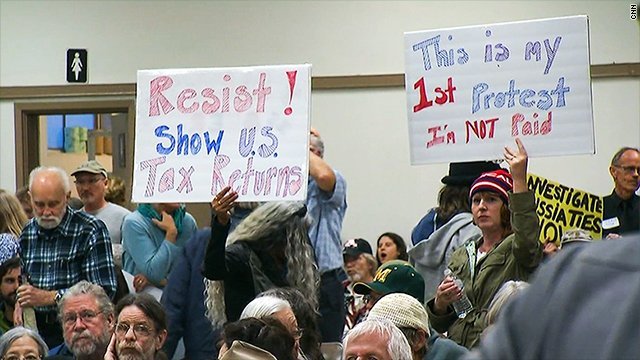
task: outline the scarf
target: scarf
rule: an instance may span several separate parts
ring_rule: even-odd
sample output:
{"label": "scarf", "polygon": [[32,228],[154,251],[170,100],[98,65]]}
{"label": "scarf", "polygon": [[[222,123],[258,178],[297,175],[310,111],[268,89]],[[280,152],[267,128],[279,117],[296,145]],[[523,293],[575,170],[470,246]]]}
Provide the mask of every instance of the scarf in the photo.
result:
{"label": "scarf", "polygon": [[[151,219],[156,219],[160,221],[162,220],[162,216],[155,210],[151,204],[141,204],[137,206],[137,211],[141,213],[145,217]],[[186,212],[184,204],[181,204],[179,208],[174,211],[172,215],[178,234],[180,234],[182,229],[183,222]]]}

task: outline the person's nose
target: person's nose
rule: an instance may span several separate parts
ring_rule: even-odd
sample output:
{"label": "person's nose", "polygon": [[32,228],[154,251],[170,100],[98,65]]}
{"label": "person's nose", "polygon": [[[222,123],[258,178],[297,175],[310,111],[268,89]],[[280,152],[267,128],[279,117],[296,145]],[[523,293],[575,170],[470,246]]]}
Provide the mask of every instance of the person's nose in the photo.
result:
{"label": "person's nose", "polygon": [[125,338],[126,339],[135,340],[136,338],[134,331],[134,327],[132,325],[126,332],[124,336]]}

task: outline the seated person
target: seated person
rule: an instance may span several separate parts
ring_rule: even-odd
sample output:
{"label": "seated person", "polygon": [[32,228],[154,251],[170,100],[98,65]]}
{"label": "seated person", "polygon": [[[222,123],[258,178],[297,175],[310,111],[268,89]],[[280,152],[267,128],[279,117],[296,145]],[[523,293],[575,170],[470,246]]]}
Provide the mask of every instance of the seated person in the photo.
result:
{"label": "seated person", "polygon": [[268,290],[257,296],[271,296],[285,300],[289,303],[298,323],[298,327],[304,330],[301,335],[299,342],[301,351],[308,360],[323,360],[321,348],[321,335],[318,326],[318,319],[319,315],[314,309],[309,300],[303,293],[296,289],[288,287],[283,288],[281,287]]}
{"label": "seated person", "polygon": [[127,360],[131,359],[142,360],[154,360],[167,359],[161,349],[167,336],[166,316],[161,304],[152,296],[145,293],[128,295],[116,304],[116,321],[115,330],[104,358],[106,360]]}
{"label": "seated person", "polygon": [[[272,318],[264,318],[260,319],[251,317],[226,324],[224,328],[222,337],[223,343],[219,352],[221,355],[220,359],[236,359],[255,358],[285,360],[293,360],[297,358],[294,346],[294,339],[281,322]],[[248,357],[242,354],[255,354],[256,357]],[[246,344],[254,345],[248,347]]]}
{"label": "seated person", "polygon": [[423,305],[410,295],[401,293],[394,293],[382,297],[373,307],[368,315],[367,319],[385,319],[390,321],[400,329],[407,339],[412,350],[413,360],[426,360],[445,359],[452,360],[462,358],[469,351],[465,348],[448,339],[442,337],[434,331],[432,333],[428,323],[428,315]]}
{"label": "seated person", "polygon": [[524,291],[529,285],[527,282],[510,280],[502,285],[494,297],[489,306],[486,317],[487,329],[496,322],[501,311],[505,305],[512,301]]}
{"label": "seated person", "polygon": [[0,358],[8,360],[21,359],[41,359],[48,353],[48,347],[41,337],[34,331],[20,326],[14,328],[3,334],[0,338]]}
{"label": "seated person", "polygon": [[402,360],[407,360],[412,359],[411,350],[410,346],[402,332],[390,321],[385,319],[367,319],[357,325],[344,337],[344,353],[343,358],[348,360],[357,359]]}
{"label": "seated person", "polygon": [[256,298],[247,305],[241,314],[240,319],[252,318],[257,318],[261,319],[266,318],[272,318],[277,320],[282,323],[294,339],[294,353],[296,358],[305,358],[300,352],[300,340],[302,331],[299,327],[295,316],[289,303],[285,300],[269,295]]}
{"label": "seated person", "polygon": [[343,283],[345,290],[345,307],[346,313],[345,332],[352,328],[358,322],[362,319],[366,312],[365,307],[364,296],[355,292],[353,289],[354,285],[358,282],[368,283],[373,281],[378,265],[376,260],[373,256],[371,247],[366,239],[357,238],[348,240],[343,247],[343,253],[344,265],[348,278]]}

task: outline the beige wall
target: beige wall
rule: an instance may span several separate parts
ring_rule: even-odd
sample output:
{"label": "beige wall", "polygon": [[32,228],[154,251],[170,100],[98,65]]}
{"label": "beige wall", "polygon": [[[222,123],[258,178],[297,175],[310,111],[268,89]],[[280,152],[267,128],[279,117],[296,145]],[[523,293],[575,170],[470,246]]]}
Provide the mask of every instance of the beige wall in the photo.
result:
{"label": "beige wall", "polygon": [[[232,66],[263,64],[312,63],[314,76],[398,73],[404,72],[403,32],[438,28],[583,14],[589,16],[591,56],[592,64],[640,62],[640,22],[629,20],[629,1],[230,1],[5,1],[0,1],[0,86],[52,85],[64,84],[64,57],[66,49],[76,47],[88,48],[90,61],[89,84],[134,83],[137,69]],[[313,91],[311,124],[320,130],[326,142],[326,159],[346,176],[348,183],[348,209],[343,238],[363,237],[373,241],[383,231],[395,231],[407,238],[419,218],[435,204],[441,178],[447,171],[447,164],[410,166],[404,89]],[[640,145],[640,79],[603,79],[592,81],[597,154],[532,159],[530,171],[599,194],[610,193],[612,184],[606,169],[611,156],[621,145]],[[13,101],[1,101],[0,106],[0,187],[15,188]]]}

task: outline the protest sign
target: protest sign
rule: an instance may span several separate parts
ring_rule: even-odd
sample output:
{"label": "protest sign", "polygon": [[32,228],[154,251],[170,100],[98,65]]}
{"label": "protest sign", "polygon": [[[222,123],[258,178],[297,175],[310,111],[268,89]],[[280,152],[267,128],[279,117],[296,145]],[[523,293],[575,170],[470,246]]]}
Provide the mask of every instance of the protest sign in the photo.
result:
{"label": "protest sign", "polygon": [[281,65],[274,66],[231,68],[150,70],[138,71],[133,193],[133,202],[208,202],[226,185],[238,192],[241,201],[305,200],[308,172],[310,93],[311,65]]}
{"label": "protest sign", "polygon": [[544,243],[548,239],[558,244],[564,231],[576,228],[588,231],[594,239],[601,239],[602,225],[603,198],[599,196],[573,188],[533,174],[528,174],[528,189],[535,193],[537,207],[536,211],[540,224],[540,240]]}
{"label": "protest sign", "polygon": [[405,80],[410,142],[411,164],[420,164],[461,161],[501,159],[503,146],[514,144],[513,138],[520,137],[526,145],[530,156],[595,153],[591,97],[588,38],[588,21],[586,16],[570,17],[444,29],[405,33]]}

